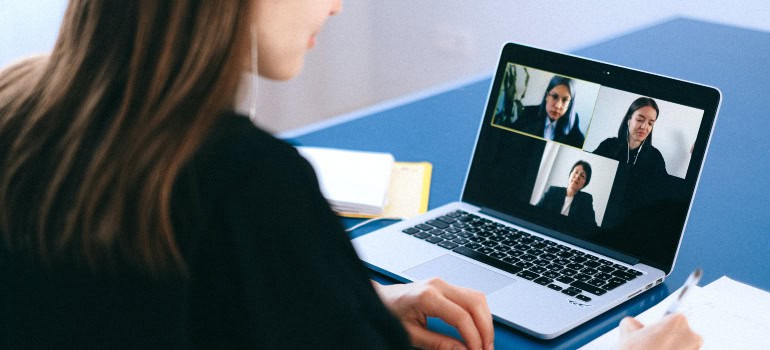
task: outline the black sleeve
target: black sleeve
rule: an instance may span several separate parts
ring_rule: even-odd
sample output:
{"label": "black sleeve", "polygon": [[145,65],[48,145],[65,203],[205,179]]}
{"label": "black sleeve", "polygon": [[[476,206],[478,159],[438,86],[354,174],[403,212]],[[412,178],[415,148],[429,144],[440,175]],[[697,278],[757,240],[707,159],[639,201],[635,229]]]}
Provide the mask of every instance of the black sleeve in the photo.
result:
{"label": "black sleeve", "polygon": [[613,143],[613,138],[608,138],[601,142],[600,144],[592,153],[602,156],[610,158],[614,158],[614,151],[615,151],[613,146],[614,142]]}
{"label": "black sleeve", "polygon": [[551,198],[550,198],[552,194],[555,194],[553,190],[553,186],[550,186],[542,196],[541,198],[536,205],[537,207],[546,208],[547,208]]}
{"label": "black sleeve", "polygon": [[[293,148],[281,142],[254,137],[238,147],[246,160],[242,167],[243,175],[225,202],[224,210],[226,230],[233,233],[244,302],[245,313],[253,320],[252,338],[256,348],[330,348],[375,349],[408,348],[408,339],[400,324],[381,303],[369,281],[367,272],[353,250],[351,241],[321,195],[313,169]],[[274,144],[266,150],[264,143]]]}
{"label": "black sleeve", "polygon": [[579,218],[587,224],[589,224],[593,226],[597,226],[596,221],[596,216],[595,211],[593,205],[593,198],[591,194],[583,192],[579,192],[582,198],[579,208],[575,208],[580,211]]}

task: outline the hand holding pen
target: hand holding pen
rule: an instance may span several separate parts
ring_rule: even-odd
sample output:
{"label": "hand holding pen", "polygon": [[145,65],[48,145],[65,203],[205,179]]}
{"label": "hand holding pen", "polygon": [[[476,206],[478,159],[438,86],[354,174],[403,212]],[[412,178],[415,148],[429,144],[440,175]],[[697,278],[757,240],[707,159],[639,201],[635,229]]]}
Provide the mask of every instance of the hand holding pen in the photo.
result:
{"label": "hand holding pen", "polygon": [[678,296],[666,311],[665,315],[668,315],[677,312],[682,300],[689,291],[693,289],[697,285],[700,280],[702,276],[702,271],[700,268],[696,268],[690,275],[679,292]]}
{"label": "hand holding pen", "polygon": [[676,313],[683,299],[697,284],[702,276],[702,270],[699,268],[692,272],[678,293],[675,300],[668,308],[664,317],[656,323],[645,326],[633,317],[627,317],[622,320],[620,326],[620,336],[619,349],[674,349],[678,350],[687,349],[699,349],[703,343],[703,339],[691,329],[685,316]]}

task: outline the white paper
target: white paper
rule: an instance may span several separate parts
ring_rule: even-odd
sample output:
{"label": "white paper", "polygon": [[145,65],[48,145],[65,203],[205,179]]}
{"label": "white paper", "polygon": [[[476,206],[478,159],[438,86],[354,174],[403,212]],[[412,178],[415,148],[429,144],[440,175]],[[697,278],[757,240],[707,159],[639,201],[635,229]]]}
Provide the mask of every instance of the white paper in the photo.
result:
{"label": "white paper", "polygon": [[301,155],[311,163],[317,175],[322,193],[336,211],[377,214],[382,212],[385,204],[387,192],[391,177],[394,161],[393,155],[387,153],[354,151],[328,148],[308,147],[296,147]]}
{"label": "white paper", "polygon": [[[733,280],[724,276],[703,288],[693,288],[683,300],[679,309],[688,319],[690,326],[705,340],[702,349],[756,349],[767,348],[770,344],[770,293]],[[639,315],[636,319],[645,324],[657,322],[664,314],[666,310],[676,297],[678,290],[655,306]],[[583,347],[582,349],[615,349],[620,335],[617,327]]]}

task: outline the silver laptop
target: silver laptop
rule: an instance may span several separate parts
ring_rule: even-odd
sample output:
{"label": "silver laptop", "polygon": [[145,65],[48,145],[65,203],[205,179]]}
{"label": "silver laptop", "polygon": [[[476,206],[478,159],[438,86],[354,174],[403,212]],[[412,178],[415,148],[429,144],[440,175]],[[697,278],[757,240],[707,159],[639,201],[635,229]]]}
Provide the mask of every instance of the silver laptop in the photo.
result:
{"label": "silver laptop", "polygon": [[352,240],[361,259],[371,268],[404,282],[439,277],[449,282],[485,292],[495,320],[539,338],[550,340],[662,282],[673,269],[722,96],[715,88],[578,57],[510,43],[505,45],[494,77],[460,200]]}

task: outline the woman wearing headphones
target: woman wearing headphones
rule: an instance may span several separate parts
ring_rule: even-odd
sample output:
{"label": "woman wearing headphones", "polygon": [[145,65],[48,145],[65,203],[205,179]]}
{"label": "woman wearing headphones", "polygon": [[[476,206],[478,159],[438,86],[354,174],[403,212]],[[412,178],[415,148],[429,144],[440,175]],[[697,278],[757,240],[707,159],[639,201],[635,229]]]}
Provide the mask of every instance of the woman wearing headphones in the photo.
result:
{"label": "woman wearing headphones", "polygon": [[628,164],[637,173],[647,175],[662,175],[667,174],[664,159],[660,152],[652,145],[653,128],[659,116],[659,109],[657,104],[653,99],[646,97],[640,97],[630,105],[619,127],[617,137],[604,140],[592,153],[616,160],[623,164]]}

